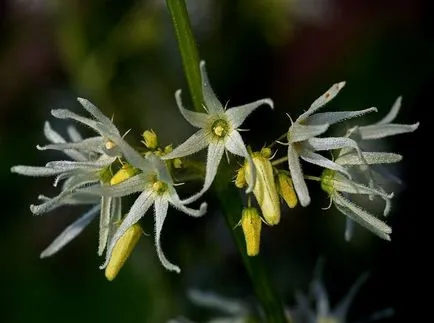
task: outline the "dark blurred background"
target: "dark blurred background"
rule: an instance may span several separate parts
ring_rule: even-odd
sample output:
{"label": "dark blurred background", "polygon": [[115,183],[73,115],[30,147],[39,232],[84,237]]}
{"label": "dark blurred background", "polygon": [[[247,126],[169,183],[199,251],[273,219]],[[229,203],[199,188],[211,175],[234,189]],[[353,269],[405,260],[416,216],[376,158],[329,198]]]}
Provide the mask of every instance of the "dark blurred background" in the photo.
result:
{"label": "dark blurred background", "polygon": [[[49,119],[55,129],[63,132],[67,124],[49,117],[52,108],[68,108],[82,113],[75,97],[88,98],[115,121],[121,130],[133,129],[129,137],[138,139],[143,130],[153,128],[164,144],[179,144],[194,131],[178,112],[173,95],[176,89],[183,88],[185,105],[190,103],[177,45],[164,1],[89,1],[9,0],[0,3],[0,119],[2,222],[0,230],[1,261],[0,268],[0,322],[162,322],[181,314],[202,322],[204,313],[186,299],[186,291],[192,287],[254,302],[253,291],[215,200],[209,195],[210,212],[198,221],[171,209],[162,234],[163,247],[168,258],[182,268],[181,276],[165,271],[156,256],[152,235],[143,237],[117,279],[109,283],[98,268],[102,261],[97,255],[97,220],[53,258],[39,260],[39,253],[69,224],[86,209],[62,208],[41,217],[32,216],[28,205],[36,202],[37,194],[56,195],[51,179],[33,179],[9,173],[10,166],[18,164],[40,165],[62,156],[53,152],[39,152],[34,146],[46,143],[42,133],[44,121]],[[312,185],[313,204],[306,208],[284,209],[281,223],[276,227],[263,229],[261,251],[280,295],[288,306],[293,306],[295,290],[307,290],[318,256],[325,258],[324,279],[334,306],[360,274],[370,272],[370,278],[357,295],[349,314],[349,322],[355,322],[378,310],[393,306],[397,314],[386,322],[427,322],[429,296],[424,298],[421,292],[432,293],[427,235],[423,232],[432,215],[430,199],[432,174],[427,168],[430,164],[432,93],[434,82],[434,52],[432,11],[426,0],[375,1],[313,0],[230,1],[190,0],[188,4],[201,58],[206,60],[211,83],[222,101],[235,105],[270,96],[275,102],[275,113],[263,107],[254,113],[242,127],[253,130],[242,136],[257,149],[277,138],[290,125],[285,112],[295,118],[333,83],[344,80],[348,83],[328,109],[356,110],[376,106],[380,112],[361,120],[368,123],[382,118],[399,95],[403,95],[403,108],[397,119],[399,123],[422,122],[418,132],[385,139],[383,149],[404,154],[404,161],[395,171],[405,184],[394,188],[397,193],[388,222],[393,226],[392,243],[385,242],[358,226],[350,244],[344,241],[344,217],[333,209],[322,211],[329,203],[327,196]],[[144,231],[153,234],[153,223],[150,212],[143,221]],[[307,168],[313,174],[318,174],[318,168]]]}

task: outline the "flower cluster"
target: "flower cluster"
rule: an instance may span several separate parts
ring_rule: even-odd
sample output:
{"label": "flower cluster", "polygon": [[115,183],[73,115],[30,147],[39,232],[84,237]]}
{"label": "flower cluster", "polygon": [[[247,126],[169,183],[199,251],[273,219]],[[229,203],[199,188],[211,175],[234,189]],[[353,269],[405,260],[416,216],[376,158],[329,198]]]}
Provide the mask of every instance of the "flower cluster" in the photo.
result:
{"label": "flower cluster", "polygon": [[[199,217],[205,214],[207,205],[203,202],[197,211],[186,206],[198,199],[210,188],[217,173],[224,153],[230,153],[244,159],[236,174],[235,185],[240,188],[246,187],[246,192],[249,196],[249,204],[239,220],[246,240],[246,249],[249,256],[254,256],[259,253],[262,222],[271,226],[279,224],[281,209],[281,197],[291,209],[299,203],[303,208],[310,204],[311,199],[305,179],[310,179],[319,182],[337,209],[348,217],[346,233],[346,238],[351,239],[353,222],[357,222],[382,238],[390,240],[391,227],[354,202],[355,197],[364,195],[370,200],[377,198],[385,200],[384,215],[389,213],[393,194],[385,190],[378,179],[385,175],[378,165],[399,162],[402,157],[395,153],[367,151],[363,150],[363,142],[416,130],[419,124],[405,125],[391,123],[398,114],[401,102],[399,97],[388,115],[376,124],[365,126],[355,126],[340,137],[323,136],[332,125],[376,111],[374,107],[359,111],[317,112],[335,97],[344,86],[344,82],[337,83],[312,103],[308,110],[290,123],[289,128],[280,139],[287,138],[287,142],[275,141],[286,146],[286,155],[277,159],[274,144],[256,151],[244,143],[239,131],[240,127],[248,116],[260,106],[267,105],[273,109],[273,101],[268,98],[231,108],[222,105],[212,89],[202,60],[200,65],[204,112],[194,112],[183,107],[180,89],[175,94],[176,103],[183,117],[193,126],[200,129],[175,149],[170,146],[160,147],[156,133],[148,129],[143,133],[142,148],[133,149],[112,121],[87,100],[79,98],[80,105],[91,115],[86,117],[64,109],[51,110],[54,118],[71,120],[92,129],[96,134],[89,138],[83,138],[74,126],[67,127],[67,139],[57,132],[46,122],[44,132],[49,144],[36,147],[40,150],[60,150],[69,160],[52,161],[41,167],[18,165],[11,168],[12,172],[29,176],[55,176],[54,186],[60,186],[60,193],[54,197],[39,196],[41,204],[29,206],[31,211],[35,215],[43,214],[65,205],[90,205],[90,210],[68,227],[41,253],[41,257],[51,256],[73,239],[99,214],[99,238],[98,255],[105,255],[105,260],[101,268],[106,268],[106,277],[111,280],[115,277],[141,235],[139,221],[153,204],[155,219],[155,245],[159,259],[165,268],[180,273],[180,268],[168,261],[161,248],[161,234],[169,205],[193,217]],[[203,187],[195,194],[182,200],[178,194],[174,175],[178,170],[189,166],[181,159],[207,148],[207,155]],[[307,176],[302,172],[301,161],[320,166],[323,170],[321,177]],[[138,193],[138,197],[127,212],[122,207],[122,197]],[[254,196],[261,213],[251,204],[250,196]],[[332,153],[333,159],[322,156],[323,151]]]}

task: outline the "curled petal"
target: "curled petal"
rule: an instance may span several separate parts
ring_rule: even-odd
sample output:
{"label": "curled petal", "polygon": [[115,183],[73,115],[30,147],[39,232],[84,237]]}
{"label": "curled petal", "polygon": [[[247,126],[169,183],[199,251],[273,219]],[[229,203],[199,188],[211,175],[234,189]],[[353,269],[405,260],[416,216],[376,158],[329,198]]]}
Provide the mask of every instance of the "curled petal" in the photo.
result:
{"label": "curled petal", "polygon": [[51,256],[57,252],[77,236],[81,233],[83,229],[87,226],[96,215],[100,207],[99,205],[96,205],[92,208],[76,221],[66,228],[46,249],[40,254],[40,258],[45,258]]}
{"label": "curled petal", "polygon": [[241,106],[233,107],[227,110],[226,113],[227,117],[228,117],[232,127],[235,129],[239,127],[250,114],[259,107],[264,104],[270,105],[269,106],[273,109],[274,107],[273,102],[271,99],[267,98],[268,99],[263,99],[247,104]]}
{"label": "curled petal", "polygon": [[397,98],[393,105],[391,109],[385,117],[376,123],[377,125],[384,124],[388,124],[394,121],[400,110],[402,101],[402,96],[401,96]]}
{"label": "curled petal", "polygon": [[225,146],[222,140],[215,142],[211,142],[208,147],[205,179],[203,188],[199,192],[188,198],[182,201],[184,204],[188,204],[196,200],[204,194],[210,187],[214,179],[218,169],[221,159],[223,155]]}
{"label": "curled petal", "polygon": [[180,268],[168,261],[163,252],[161,246],[161,240],[160,238],[163,225],[167,214],[168,206],[168,201],[160,197],[155,200],[155,243],[157,251],[158,256],[162,264],[167,270],[174,271],[177,273],[180,273]]}
{"label": "curled petal", "polygon": [[118,184],[110,186],[105,185],[103,186],[95,186],[83,189],[82,191],[87,194],[94,195],[100,195],[108,197],[121,197],[126,196],[145,190],[148,182],[147,176],[142,173],[137,175],[136,175],[123,181]]}
{"label": "curled petal", "polygon": [[200,113],[188,110],[183,107],[183,105],[181,97],[181,90],[177,90],[175,93],[175,98],[179,109],[184,118],[192,125],[195,127],[199,128],[203,128],[206,126],[208,119],[208,115],[204,113]]}
{"label": "curled petal", "polygon": [[109,129],[111,130],[111,134],[115,135],[120,136],[119,132],[110,119],[106,116],[94,105],[88,100],[83,98],[77,98],[77,99],[82,106],[95,118]]}
{"label": "curled petal", "polygon": [[204,215],[206,213],[207,209],[207,204],[205,203],[201,203],[199,210],[192,209],[185,206],[186,202],[179,199],[179,197],[174,189],[172,189],[169,194],[168,200],[175,208],[193,217],[200,217]]}

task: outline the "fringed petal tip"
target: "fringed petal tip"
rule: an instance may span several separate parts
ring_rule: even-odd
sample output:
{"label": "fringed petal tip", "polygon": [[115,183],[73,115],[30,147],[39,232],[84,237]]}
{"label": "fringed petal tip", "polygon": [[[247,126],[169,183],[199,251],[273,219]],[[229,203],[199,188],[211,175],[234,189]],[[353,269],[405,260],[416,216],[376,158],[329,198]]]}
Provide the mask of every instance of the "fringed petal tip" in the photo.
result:
{"label": "fringed petal tip", "polygon": [[201,214],[198,216],[203,216],[207,211],[207,204],[208,203],[205,202],[201,203],[199,210],[199,214]]}

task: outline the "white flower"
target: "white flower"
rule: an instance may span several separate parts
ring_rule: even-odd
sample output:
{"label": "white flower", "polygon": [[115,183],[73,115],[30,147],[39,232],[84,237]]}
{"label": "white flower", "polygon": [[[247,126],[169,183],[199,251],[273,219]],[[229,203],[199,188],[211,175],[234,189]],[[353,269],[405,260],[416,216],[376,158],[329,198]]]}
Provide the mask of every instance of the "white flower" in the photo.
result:
{"label": "white flower", "polygon": [[[161,262],[166,269],[179,273],[181,268],[169,262],[163,253],[160,242],[160,237],[164,222],[166,217],[169,203],[177,209],[193,217],[201,217],[206,211],[207,203],[202,203],[199,210],[194,210],[186,207],[184,202],[181,201],[174,187],[173,181],[164,162],[158,157],[150,153],[143,161],[139,168],[143,172],[128,179],[116,185],[112,186],[96,187],[90,188],[85,192],[110,197],[120,197],[132,194],[137,192],[141,192],[125,217],[108,245],[105,263],[99,268],[103,269],[107,266],[116,243],[130,227],[139,221],[154,203],[155,214],[155,243],[158,255]],[[153,167],[148,167],[150,163]]]}
{"label": "white flower", "polygon": [[392,123],[395,119],[398,114],[401,107],[402,97],[398,97],[388,114],[382,119],[376,123],[371,125],[363,126],[358,126],[354,128],[359,134],[362,140],[378,139],[399,134],[407,133],[415,131],[419,127],[419,122],[410,125],[408,124],[398,124]]}
{"label": "white flower", "polygon": [[[330,169],[325,169],[321,177],[321,186],[324,191],[328,193],[333,203],[338,210],[352,220],[358,223],[385,240],[390,240],[391,229],[388,225],[360,207],[352,201],[351,195],[365,195],[371,197],[380,197],[386,202],[383,214],[386,216],[390,211],[392,194],[388,194],[380,187],[376,188],[372,186],[370,187],[354,181],[347,178],[338,172]],[[346,168],[350,173],[359,166],[373,165],[399,162],[403,157],[393,153],[371,152],[363,152],[363,158],[354,153],[348,153],[338,157],[335,162],[339,165]],[[347,240],[351,239],[352,229],[352,224],[347,222],[347,226],[345,234]]]}
{"label": "white flower", "polygon": [[[202,87],[204,102],[204,108],[208,113],[199,113],[188,110],[183,107],[181,99],[181,92],[179,89],[175,94],[177,104],[180,111],[186,120],[195,127],[200,129],[183,143],[177,147],[170,153],[162,157],[164,159],[170,159],[182,157],[195,153],[207,147],[208,148],[205,179],[203,188],[198,193],[183,202],[189,203],[200,197],[210,187],[217,172],[217,170],[225,149],[234,154],[246,158],[249,163],[252,170],[254,170],[254,166],[252,160],[240,135],[237,130],[241,125],[249,114],[263,104],[267,104],[273,109],[273,103],[271,99],[263,99],[251,103],[226,110],[218,100],[210,85],[205,68],[205,62],[201,61],[200,66],[202,81]],[[252,171],[247,192],[252,192],[255,182],[255,171]]]}
{"label": "white flower", "polygon": [[59,147],[64,146],[63,152],[75,161],[54,161],[47,163],[45,167],[39,167],[19,165],[11,167],[12,172],[28,176],[56,176],[53,186],[57,186],[64,179],[61,192],[56,196],[50,199],[40,194],[41,205],[30,205],[31,212],[37,215],[43,214],[64,205],[90,204],[94,206],[81,217],[69,226],[40,254],[41,258],[51,256],[63,247],[78,235],[100,211],[100,233],[98,253],[102,254],[106,245],[110,232],[111,224],[120,218],[120,199],[114,199],[106,197],[100,197],[80,192],[80,188],[89,185],[100,185],[101,172],[114,161],[117,157],[111,157],[103,153],[98,154],[86,152],[73,148],[75,142],[82,142],[83,140],[77,130],[73,127],[68,128],[69,137],[72,143],[68,142],[59,134],[51,128],[50,124],[47,121],[44,126],[44,133],[47,139],[55,146]]}
{"label": "white flower", "polygon": [[301,115],[290,127],[287,135],[288,143],[288,163],[294,187],[301,205],[306,207],[310,202],[310,198],[307,186],[304,179],[299,157],[308,162],[322,167],[339,171],[349,176],[345,169],[339,165],[315,152],[321,151],[337,149],[349,147],[358,151],[359,149],[357,144],[354,140],[344,137],[339,137],[317,138],[316,136],[320,135],[327,131],[330,125],[340,122],[347,119],[357,117],[376,110],[376,107],[358,111],[329,112],[313,114],[319,109],[335,97],[344,86],[346,82],[341,82],[335,84],[326,92],[312,103],[309,109]]}

